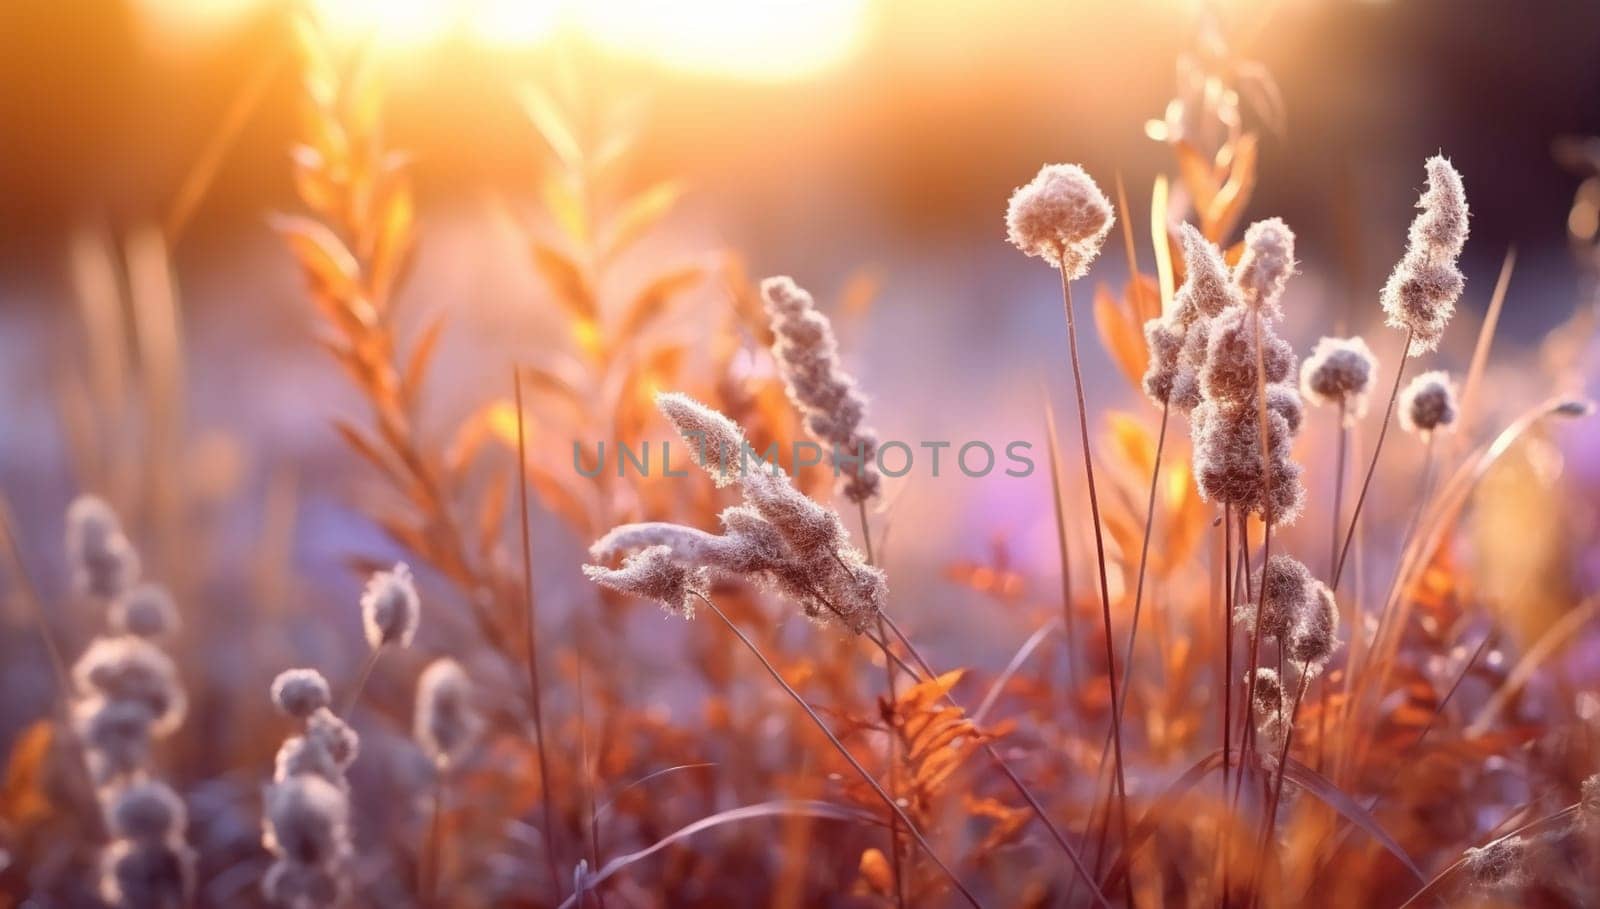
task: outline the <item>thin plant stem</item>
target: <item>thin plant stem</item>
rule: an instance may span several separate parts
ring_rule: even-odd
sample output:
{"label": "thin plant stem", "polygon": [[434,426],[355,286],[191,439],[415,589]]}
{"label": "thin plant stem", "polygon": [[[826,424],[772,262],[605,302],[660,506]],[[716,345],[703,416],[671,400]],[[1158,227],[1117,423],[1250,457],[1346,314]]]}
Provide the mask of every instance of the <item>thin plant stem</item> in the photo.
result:
{"label": "thin plant stem", "polygon": [[1149,490],[1143,535],[1128,642],[1125,651],[1121,689],[1123,699],[1114,706],[1120,722],[1126,703],[1135,651],[1135,645],[1140,621],[1148,561],[1162,457],[1170,410],[1170,404],[1163,404],[1162,413]]}
{"label": "thin plant stem", "polygon": [[355,709],[385,646],[381,643],[377,646],[372,648],[363,663],[355,682],[347,695],[340,711],[340,715],[348,719]]}
{"label": "thin plant stem", "polygon": [[[1232,536],[1233,510],[1223,506],[1224,556],[1224,613],[1222,617],[1222,631],[1224,638],[1224,661],[1222,739],[1222,786],[1224,803],[1229,803],[1229,780],[1231,754],[1232,688],[1234,681],[1233,656],[1233,613],[1235,590]],[[1219,829],[1218,847],[1222,865],[1222,902],[1226,901],[1228,890],[1229,862],[1226,850],[1231,841],[1232,811],[1226,813]]]}
{"label": "thin plant stem", "polygon": [[[1117,665],[1114,647],[1104,541],[1087,424],[1087,407],[1084,393],[1070,285],[1066,269],[1060,269],[1061,284],[1068,328],[1069,349],[1080,427],[1080,437],[1094,532],[1101,599],[1107,677],[1112,706],[1120,702],[1117,675]],[[1127,801],[1120,717],[1114,708],[1111,713],[1115,781],[1118,797],[1118,811],[1120,826],[1126,837],[1129,829],[1127,818]],[[1129,904],[1133,904],[1130,885]]]}
{"label": "thin plant stem", "polygon": [[436,777],[433,795],[432,814],[427,851],[426,871],[423,877],[423,886],[419,888],[424,900],[424,905],[437,905],[440,881],[442,873],[444,803],[447,789],[447,768],[442,764],[436,767]]}
{"label": "thin plant stem", "polygon": [[[601,865],[595,792],[596,784],[590,758],[588,733],[586,687],[583,649],[580,644],[576,655],[577,673],[577,691],[579,742],[579,771],[588,823],[587,847],[589,851],[591,867],[598,869]],[[593,891],[598,906],[605,909],[606,902],[600,890],[596,887]]]}
{"label": "thin plant stem", "polygon": [[757,646],[709,597],[696,592],[695,596],[734,634],[751,654],[756,657],[769,675],[806,714],[832,745],[879,798],[902,822],[911,836],[971,906],[981,906],[980,901],[962,882],[953,871],[937,854],[916,825],[900,806],[843,744],[811,706],[783,677]]}
{"label": "thin plant stem", "polygon": [[72,689],[67,665],[49,623],[37,588],[27,570],[15,532],[15,526],[12,513],[8,503],[0,498],[0,541],[4,545],[6,565],[10,571],[14,585],[20,592],[44,644],[53,670],[56,676],[64,700]]}
{"label": "thin plant stem", "polygon": [[533,559],[526,468],[526,435],[520,367],[513,365],[514,396],[516,409],[520,546],[522,561],[522,583],[526,610],[524,623],[526,660],[530,687],[531,707],[541,785],[541,805],[546,863],[558,899],[562,892],[559,862],[556,857],[554,820],[552,806],[552,788],[543,718],[536,621],[536,600],[533,592],[532,571]]}
{"label": "thin plant stem", "polygon": [[1348,557],[1356,526],[1365,503],[1392,417],[1402,378],[1413,340],[1414,330],[1408,329],[1400,360],[1396,368],[1394,381],[1374,448],[1373,455],[1366,472],[1342,547],[1329,582],[1330,590],[1337,592],[1343,569]]}
{"label": "thin plant stem", "polygon": [[[1150,485],[1136,586],[1136,591],[1128,641],[1125,649],[1121,685],[1122,698],[1112,706],[1117,720],[1114,728],[1121,723],[1126,704],[1141,613],[1150,542],[1152,535],[1154,511],[1158,488],[1161,462],[1171,406],[1164,402]],[[1096,874],[1100,871],[1100,863],[1105,853],[1108,824],[1101,827],[1101,835],[1096,849],[1094,865]],[[1112,732],[1108,730],[1101,752],[1100,763],[1104,764],[1112,742]]]}
{"label": "thin plant stem", "polygon": [[1077,666],[1076,661],[1078,652],[1072,594],[1071,562],[1066,527],[1066,518],[1061,479],[1061,462],[1053,409],[1046,403],[1045,414],[1050,460],[1052,501],[1057,534],[1058,554],[1061,575],[1063,620],[1065,627],[1068,681],[1072,690],[1078,690]]}
{"label": "thin plant stem", "polygon": [[[904,909],[905,903],[899,822],[898,815],[890,815],[890,851],[894,893],[896,906]],[[878,618],[878,643],[883,653],[887,693],[891,705],[898,704],[895,666],[888,644],[888,634],[881,612]],[[887,749],[889,762],[888,787],[891,796],[898,797],[899,749],[896,730],[891,723],[888,733]],[[866,499],[857,501],[860,526],[868,565],[875,565]]]}
{"label": "thin plant stem", "polygon": [[1275,827],[1277,811],[1281,796],[1286,767],[1292,743],[1298,712],[1311,678],[1308,667],[1302,667],[1300,681],[1289,715],[1281,748],[1264,820],[1262,836],[1258,845],[1256,861],[1251,872],[1250,900],[1253,907],[1258,897],[1257,884],[1262,867],[1265,863],[1268,849]]}
{"label": "thin plant stem", "polygon": [[1342,397],[1339,404],[1335,478],[1331,517],[1330,554],[1328,569],[1330,579],[1336,569],[1339,556],[1340,528],[1342,523],[1342,503],[1345,480],[1347,451],[1348,446],[1347,403]]}

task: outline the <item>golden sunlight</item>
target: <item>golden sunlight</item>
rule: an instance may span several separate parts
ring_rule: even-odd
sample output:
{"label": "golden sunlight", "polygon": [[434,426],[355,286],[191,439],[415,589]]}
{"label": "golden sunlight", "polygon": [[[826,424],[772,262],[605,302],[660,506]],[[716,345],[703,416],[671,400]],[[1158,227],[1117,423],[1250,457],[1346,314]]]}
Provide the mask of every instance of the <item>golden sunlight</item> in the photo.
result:
{"label": "golden sunlight", "polygon": [[[678,0],[672,4],[645,0],[312,0],[312,5],[330,33],[346,39],[364,38],[391,50],[412,49],[456,36],[496,48],[530,48],[546,42],[559,32],[580,35],[613,52],[655,62],[682,71],[765,81],[785,81],[813,74],[846,60],[864,38],[868,0],[778,0],[756,3],[745,0]],[[259,7],[266,0],[136,0],[151,30],[181,40],[201,39]]]}

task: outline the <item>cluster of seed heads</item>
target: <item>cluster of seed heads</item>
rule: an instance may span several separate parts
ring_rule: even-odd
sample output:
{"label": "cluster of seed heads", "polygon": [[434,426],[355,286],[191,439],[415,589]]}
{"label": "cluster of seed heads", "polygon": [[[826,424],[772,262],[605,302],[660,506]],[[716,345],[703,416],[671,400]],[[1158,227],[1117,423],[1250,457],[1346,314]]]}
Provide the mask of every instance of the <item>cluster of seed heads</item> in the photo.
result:
{"label": "cluster of seed heads", "polygon": [[[699,463],[721,485],[737,483],[744,503],[722,512],[720,535],[667,523],[630,524],[615,528],[591,545],[590,557],[601,564],[626,555],[620,568],[586,564],[585,575],[604,587],[659,603],[668,611],[689,617],[694,599],[707,590],[711,574],[738,577],[765,585],[801,606],[806,615],[821,622],[835,621],[857,634],[869,627],[888,593],[883,573],[869,564],[851,543],[837,513],[800,493],[780,470],[745,470],[705,455]],[[701,451],[738,452],[749,450],[741,430],[727,417],[681,394],[659,394],[658,407],[690,445],[701,439]]]}
{"label": "cluster of seed heads", "polygon": [[1410,225],[1407,250],[1382,289],[1382,304],[1390,326],[1411,331],[1411,353],[1414,357],[1437,347],[1464,287],[1464,278],[1456,263],[1467,239],[1469,213],[1461,176],[1446,158],[1437,155],[1426,162],[1427,186],[1416,205],[1421,211]]}
{"label": "cluster of seed heads", "polygon": [[67,513],[66,548],[76,591],[105,609],[111,634],[95,638],[71,668],[75,697],[71,714],[112,840],[102,853],[99,884],[102,897],[112,904],[135,906],[185,905],[194,886],[193,853],[184,840],[187,816],[180,795],[152,777],[149,762],[152,741],[178,730],[187,711],[187,698],[172,659],[155,643],[176,631],[179,617],[170,595],[158,584],[140,584],[141,562],[114,509],[98,497],[84,496],[71,503]]}
{"label": "cluster of seed heads", "polygon": [[808,434],[837,453],[846,452],[854,466],[840,477],[839,491],[852,502],[861,503],[877,495],[882,481],[874,465],[878,442],[875,432],[862,426],[867,402],[851,376],[840,365],[837,344],[829,319],[816,308],[812,296],[786,275],[763,280],[761,290],[774,335],[772,351],[792,403],[802,415]]}
{"label": "cluster of seed heads", "polygon": [[184,839],[188,813],[180,796],[166,784],[150,778],[120,785],[109,794],[106,811],[107,826],[113,840],[102,853],[100,871],[100,895],[108,904],[131,907],[161,907],[186,905],[193,890],[195,855]]}
{"label": "cluster of seed heads", "polygon": [[1169,406],[1181,413],[1190,414],[1201,400],[1199,375],[1204,365],[1208,346],[1208,330],[1213,319],[1241,300],[1220,251],[1192,225],[1185,223],[1178,228],[1185,264],[1185,280],[1176,292],[1169,312],[1147,322],[1144,330],[1150,353],[1150,361],[1143,383],[1146,394],[1159,406]]}
{"label": "cluster of seed heads", "polygon": [[[348,887],[346,865],[351,855],[349,785],[347,775],[360,750],[360,737],[353,728],[332,710],[331,687],[319,670],[295,667],[279,674],[270,685],[270,698],[279,711],[298,724],[298,732],[285,739],[275,756],[273,780],[265,796],[262,843],[275,859],[261,883],[266,898],[276,905],[299,907],[329,906],[342,902]],[[391,570],[372,574],[359,600],[366,640],[376,655],[387,645],[410,646],[420,622],[420,600],[409,568],[401,562]]]}
{"label": "cluster of seed heads", "polygon": [[[1258,667],[1254,673],[1254,698],[1252,704],[1252,718],[1255,725],[1257,744],[1264,759],[1275,759],[1285,740],[1289,724],[1291,706],[1289,696],[1277,672],[1269,667]],[[1244,680],[1248,690],[1251,676],[1247,674]]]}
{"label": "cluster of seed heads", "polygon": [[1255,572],[1253,583],[1259,594],[1259,627],[1257,624],[1258,604],[1242,596],[1234,609],[1234,622],[1252,632],[1258,627],[1263,638],[1279,640],[1285,654],[1303,673],[1315,673],[1321,669],[1336,650],[1339,619],[1336,601],[1331,590],[1315,578],[1303,563],[1289,555],[1277,554],[1270,557],[1265,567]]}
{"label": "cluster of seed heads", "polygon": [[[1293,235],[1281,220],[1271,219],[1253,224],[1245,234],[1245,250],[1231,276],[1231,289],[1222,292],[1218,276],[1221,254],[1208,240],[1185,233],[1187,285],[1197,284],[1211,308],[1224,299],[1233,301],[1199,327],[1192,322],[1186,330],[1185,343],[1168,387],[1180,410],[1198,399],[1190,414],[1196,484],[1201,498],[1259,514],[1276,525],[1294,521],[1304,503],[1302,469],[1291,457],[1292,440],[1303,422],[1303,407],[1292,381],[1296,361],[1292,348],[1277,335],[1275,326],[1282,313],[1280,298],[1294,268]],[[1265,404],[1266,456],[1263,460],[1261,407]],[[1198,389],[1190,391],[1191,375]]]}
{"label": "cluster of seed heads", "polygon": [[346,888],[344,864],[351,851],[348,825],[349,789],[345,773],[359,752],[359,735],[332,711],[330,688],[325,678],[315,669],[298,668],[281,672],[269,689],[273,703],[284,715],[300,723],[300,732],[286,739],[276,755],[273,782],[266,791],[262,842],[275,859],[263,881],[264,893],[273,904],[288,906],[330,906],[341,900]]}

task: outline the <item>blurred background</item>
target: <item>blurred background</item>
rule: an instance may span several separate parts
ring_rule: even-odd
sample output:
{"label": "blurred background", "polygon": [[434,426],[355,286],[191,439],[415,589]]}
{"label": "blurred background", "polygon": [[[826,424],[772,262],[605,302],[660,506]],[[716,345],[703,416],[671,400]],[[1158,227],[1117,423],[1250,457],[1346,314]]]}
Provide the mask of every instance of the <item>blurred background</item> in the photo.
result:
{"label": "blurred background", "polygon": [[[1576,2],[1294,0],[1205,4],[1188,0],[815,0],[805,1],[315,0],[336,39],[371,45],[387,82],[387,142],[412,156],[420,229],[417,266],[399,301],[401,336],[442,311],[448,320],[424,414],[441,427],[508,389],[508,370],[562,330],[527,254],[526,234],[549,228],[535,194],[552,160],[525,110],[522,86],[575,83],[596,111],[624,108],[638,128],[635,181],[683,180],[684,204],[646,246],[654,257],[702,261],[736,250],[752,275],[791,273],[832,307],[866,282],[875,305],[836,310],[847,358],[874,399],[873,422],[890,439],[1031,441],[1043,467],[1042,399],[1069,400],[1057,276],[1004,243],[1004,200],[1045,162],[1079,161],[1108,189],[1122,179],[1148,272],[1152,178],[1175,169],[1157,128],[1178,88],[1177,59],[1246,61],[1246,124],[1261,134],[1259,183],[1246,219],[1280,215],[1298,232],[1302,275],[1291,286],[1286,334],[1303,354],[1322,333],[1366,331],[1389,376],[1400,338],[1378,326],[1377,290],[1401,252],[1428,155],[1443,151],[1464,174],[1473,211],[1465,300],[1437,363],[1463,370],[1507,249],[1519,255],[1495,347],[1484,425],[1491,427],[1556,390],[1594,389],[1590,334],[1578,333],[1560,371],[1539,368],[1543,338],[1590,310],[1595,201],[1573,203],[1599,155],[1579,140],[1600,132],[1600,4]],[[299,101],[278,0],[7,0],[0,8],[0,486],[17,514],[23,553],[47,597],[62,590],[62,510],[91,477],[116,475],[119,423],[85,415],[108,348],[89,317],[107,284],[167,283],[178,306],[161,325],[183,354],[177,390],[183,442],[172,454],[206,522],[205,551],[161,555],[171,572],[192,571],[186,615],[240,633],[207,638],[250,658],[208,661],[211,697],[259,688],[281,662],[350,651],[359,632],[350,557],[396,554],[362,511],[368,472],[328,426],[365,406],[317,345],[300,274],[268,216],[299,210],[288,164]],[[1004,658],[1022,625],[954,641],[940,630],[971,625],[972,593],[938,581],[952,559],[1016,569],[1044,596],[1058,582],[1047,472],[1026,479],[913,476],[891,488],[893,540],[888,564],[931,651],[972,664]],[[0,744],[37,713],[52,688],[42,653],[13,610],[0,651]],[[1574,429],[1532,462],[1550,491],[1600,486],[1600,439]],[[547,557],[540,583],[557,603],[577,582],[582,544],[542,516]],[[1093,342],[1086,382],[1095,405],[1150,414]],[[1595,555],[1563,540],[1561,588],[1594,589]],[[134,264],[147,244],[164,245],[171,269],[105,271],[106,250]],[[1088,280],[1121,288],[1129,269],[1115,241]],[[1418,461],[1414,441],[1388,465],[1395,490]],[[1325,426],[1304,441],[1306,460],[1325,459]],[[213,149],[203,194],[184,196]],[[1374,502],[1380,516],[1408,508],[1399,497]],[[141,476],[131,467],[118,488],[136,497]],[[687,339],[704,329],[690,317],[674,326]],[[559,440],[535,442],[564,464]],[[182,232],[159,236],[180,210]],[[1573,527],[1596,527],[1581,505]]]}

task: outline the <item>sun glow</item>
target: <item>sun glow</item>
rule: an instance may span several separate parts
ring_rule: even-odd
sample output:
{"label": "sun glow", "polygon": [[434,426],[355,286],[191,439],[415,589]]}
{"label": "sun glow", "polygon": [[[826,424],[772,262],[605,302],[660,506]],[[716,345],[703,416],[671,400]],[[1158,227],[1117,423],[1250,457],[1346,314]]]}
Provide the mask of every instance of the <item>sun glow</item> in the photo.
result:
{"label": "sun glow", "polygon": [[[866,26],[867,0],[506,0],[311,0],[311,6],[333,35],[350,40],[369,40],[389,50],[415,49],[448,39],[464,38],[484,47],[507,49],[533,48],[568,34],[582,37],[611,52],[652,61],[682,71],[749,79],[778,81],[803,77],[844,61],[859,47]],[[150,26],[175,38],[192,37],[215,28],[218,20],[239,21],[248,12],[274,0],[134,0]]]}

